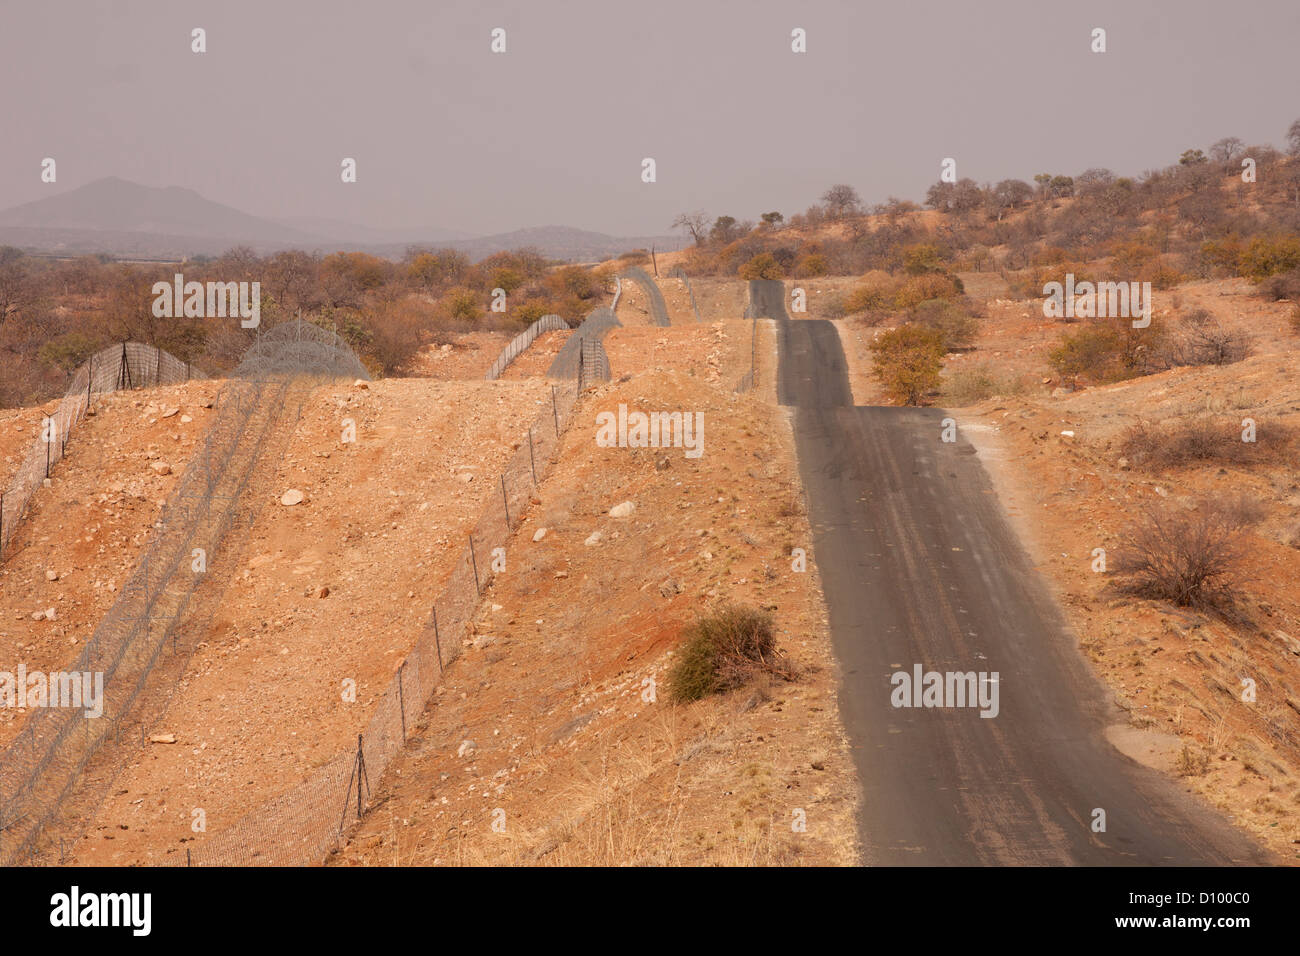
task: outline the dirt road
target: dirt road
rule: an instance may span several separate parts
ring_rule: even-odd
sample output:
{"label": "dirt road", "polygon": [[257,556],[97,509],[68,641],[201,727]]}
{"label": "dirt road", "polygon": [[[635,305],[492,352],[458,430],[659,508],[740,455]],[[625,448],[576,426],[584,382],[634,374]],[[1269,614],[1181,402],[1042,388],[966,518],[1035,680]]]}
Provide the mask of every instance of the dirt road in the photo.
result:
{"label": "dirt road", "polygon": [[[1121,755],[1102,737],[1106,727],[1124,718],[1088,668],[1049,593],[1013,533],[986,474],[968,441],[942,442],[944,412],[934,409],[853,407],[839,335],[829,321],[780,321],[779,401],[794,406],[796,442],[837,657],[842,668],[841,707],[864,792],[859,830],[869,864],[1191,865],[1267,862],[1263,851],[1162,776]],[[916,664],[927,671],[975,673],[995,706],[894,706],[925,702],[896,688],[894,674],[913,675]],[[1094,829],[1103,811],[1105,831]]]}

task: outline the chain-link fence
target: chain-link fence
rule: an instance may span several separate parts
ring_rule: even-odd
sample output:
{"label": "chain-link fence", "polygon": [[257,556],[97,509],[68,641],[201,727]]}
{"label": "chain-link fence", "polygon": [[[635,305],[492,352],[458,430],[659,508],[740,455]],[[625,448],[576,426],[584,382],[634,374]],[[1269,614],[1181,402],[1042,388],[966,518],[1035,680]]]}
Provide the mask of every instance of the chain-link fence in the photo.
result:
{"label": "chain-link fence", "polygon": [[43,832],[78,789],[84,769],[104,743],[120,739],[123,724],[169,644],[173,656],[188,656],[195,642],[177,640],[196,591],[208,577],[208,559],[230,551],[229,532],[247,516],[246,490],[272,438],[287,431],[281,425],[296,418],[314,381],[326,377],[368,377],[362,365],[337,336],[304,322],[282,324],[259,338],[218,397],[215,415],[200,451],[192,458],[164,507],[136,569],[74,663],[63,674],[102,675],[101,715],[91,719],[83,708],[39,707],[30,713],[21,731],[0,757],[0,862],[11,864],[35,858]]}
{"label": "chain-link fence", "polygon": [[583,373],[583,343],[588,340],[600,342],[611,329],[622,326],[612,308],[600,307],[593,310],[566,341],[556,356],[548,370],[547,376],[551,378],[579,378]]}
{"label": "chain-link fence", "polygon": [[119,390],[184,382],[192,378],[206,377],[182,361],[156,347],[136,342],[126,342],[103,349],[94,355],[73,374],[70,384],[56,411],[42,422],[41,433],[31,446],[22,464],[6,489],[0,493],[0,560],[2,560],[33,495],[64,455],[72,432],[84,417],[95,396]]}
{"label": "chain-link fence", "polygon": [[652,324],[659,326],[669,326],[670,322],[666,304],[661,291],[652,277],[639,267],[631,267],[621,273],[622,278],[630,279],[640,285],[647,297]]}
{"label": "chain-link fence", "polygon": [[359,819],[384,771],[398,753],[435,690],[447,665],[458,657],[471,620],[502,563],[511,561],[507,550],[513,530],[519,525],[534,493],[558,456],[564,432],[580,398],[581,388],[552,386],[551,406],[534,421],[496,483],[496,489],[458,557],[443,589],[433,602],[427,624],[380,699],[355,747],[337,754],[298,785],[275,797],[175,860],[178,865],[307,865],[319,863],[341,843],[349,823]]}
{"label": "chain-link fence", "polygon": [[669,277],[680,279],[685,285],[691,304],[696,321],[701,322],[702,320],[689,278],[685,270],[681,265],[676,265],[668,273]]}
{"label": "chain-link fence", "polygon": [[497,358],[485,376],[487,380],[496,380],[543,332],[572,329],[568,323],[556,314],[549,314],[541,317],[511,341]]}

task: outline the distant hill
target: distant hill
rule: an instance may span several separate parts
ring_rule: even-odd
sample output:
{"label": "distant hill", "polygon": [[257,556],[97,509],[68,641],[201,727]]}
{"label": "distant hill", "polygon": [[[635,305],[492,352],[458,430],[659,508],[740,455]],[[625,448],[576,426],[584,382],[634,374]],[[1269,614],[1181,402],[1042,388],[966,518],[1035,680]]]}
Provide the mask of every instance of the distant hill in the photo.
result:
{"label": "distant hill", "polygon": [[607,258],[632,248],[655,246],[660,249],[679,249],[685,241],[671,236],[622,238],[563,226],[544,226],[477,238],[446,229],[379,229],[315,216],[271,221],[207,199],[191,189],[176,187],[155,188],[110,176],[69,191],[0,211],[0,244],[56,255],[106,254],[136,258],[179,259],[199,255],[215,256],[234,246],[245,245],[262,254],[288,249],[325,252],[352,250],[398,259],[410,245],[459,248],[476,261],[499,251],[532,246],[551,258],[575,261]]}

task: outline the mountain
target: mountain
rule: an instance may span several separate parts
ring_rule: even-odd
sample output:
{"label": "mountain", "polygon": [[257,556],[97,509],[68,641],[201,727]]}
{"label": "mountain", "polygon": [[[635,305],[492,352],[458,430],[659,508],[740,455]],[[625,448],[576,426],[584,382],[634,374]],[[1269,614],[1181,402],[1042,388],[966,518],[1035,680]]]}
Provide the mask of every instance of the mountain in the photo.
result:
{"label": "mountain", "polygon": [[311,234],[247,214],[228,206],[206,199],[193,190],[179,187],[152,188],[110,176],[66,192],[0,211],[0,227],[159,234],[168,236],[229,237],[261,242],[298,243],[316,241]]}
{"label": "mountain", "polygon": [[275,220],[280,224],[301,231],[337,241],[375,245],[384,244],[432,244],[473,238],[472,234],[460,231],[437,228],[403,228],[395,229],[371,227],[335,219],[320,217],[292,217]]}
{"label": "mountain", "polygon": [[261,255],[292,248],[328,253],[339,250],[360,251],[397,259],[412,245],[458,248],[476,261],[499,251],[532,246],[551,258],[579,261],[607,258],[633,248],[677,249],[685,243],[678,237],[619,237],[562,226],[544,226],[478,238],[445,229],[379,229],[318,216],[278,220],[261,218],[205,198],[193,190],[179,187],[154,188],[110,176],[59,194],[0,211],[0,244],[57,255],[109,254],[137,258],[177,259],[199,255],[215,256],[234,246],[247,245]]}
{"label": "mountain", "polygon": [[607,259],[636,248],[649,249],[653,246],[658,251],[669,251],[682,248],[688,243],[685,238],[677,236],[663,236],[620,237],[563,226],[548,226],[527,228],[500,234],[444,244],[468,253],[472,260],[477,261],[496,252],[527,247],[535,248],[552,258],[574,261],[595,261]]}

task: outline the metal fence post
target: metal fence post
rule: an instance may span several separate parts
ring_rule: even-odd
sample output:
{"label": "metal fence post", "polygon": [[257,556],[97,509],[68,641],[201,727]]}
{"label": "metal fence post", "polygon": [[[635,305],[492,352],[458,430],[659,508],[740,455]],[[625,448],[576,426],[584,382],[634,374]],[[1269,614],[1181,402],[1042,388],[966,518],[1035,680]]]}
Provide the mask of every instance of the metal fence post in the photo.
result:
{"label": "metal fence post", "polygon": [[559,436],[558,419],[558,411],[556,405],[556,386],[552,384],[553,412],[555,427],[555,431],[557,440]]}
{"label": "metal fence post", "polygon": [[476,587],[476,591],[481,597],[481,589],[477,569],[476,558],[472,534],[469,534],[469,545],[471,553],[471,557],[475,580]]}
{"label": "metal fence post", "polygon": [[510,531],[511,523],[508,503],[508,499],[504,477],[504,471],[500,476],[500,481],[503,500],[503,505],[505,512],[506,531]]}
{"label": "metal fence post", "polygon": [[439,669],[440,675],[444,668],[440,644],[440,639],[437,615],[436,603],[433,607],[433,623],[435,639],[435,645],[438,657]]}
{"label": "metal fence post", "polygon": [[401,717],[402,739],[405,743],[407,735],[404,702],[403,676],[405,664],[405,659],[399,666],[397,677],[399,697],[399,709]]}
{"label": "metal fence post", "polygon": [[532,429],[530,425],[528,431],[530,458],[530,465],[535,488],[538,484],[535,465],[535,460],[533,443]]}

